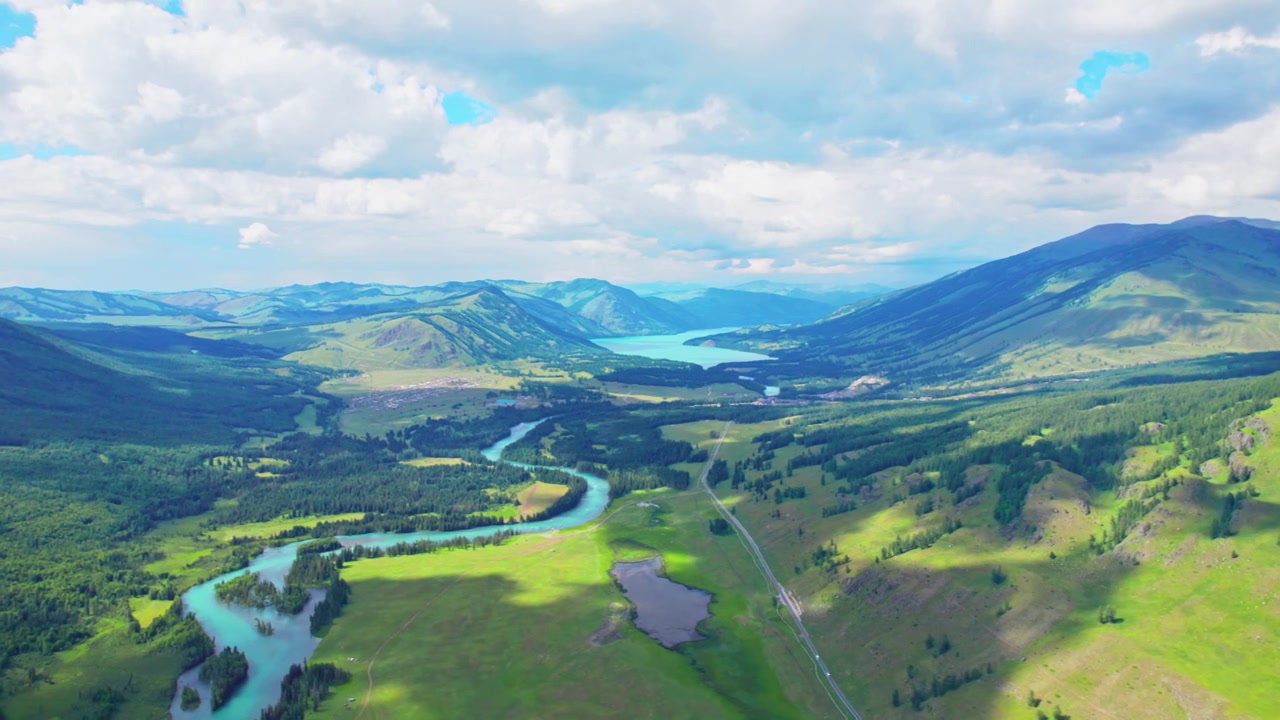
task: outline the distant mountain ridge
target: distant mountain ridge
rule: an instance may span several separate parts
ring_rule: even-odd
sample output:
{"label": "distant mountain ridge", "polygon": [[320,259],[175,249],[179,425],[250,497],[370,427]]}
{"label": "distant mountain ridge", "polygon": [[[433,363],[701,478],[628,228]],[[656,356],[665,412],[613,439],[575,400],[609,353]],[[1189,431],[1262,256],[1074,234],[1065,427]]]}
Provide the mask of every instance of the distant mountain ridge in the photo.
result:
{"label": "distant mountain ridge", "polygon": [[1232,352],[1280,350],[1280,231],[1273,221],[1197,216],[1166,225],[1102,225],[1032,250],[867,301],[814,324],[778,330],[740,332],[716,340],[749,349],[778,353],[794,360],[834,360],[855,371],[933,378],[1047,376]]}
{"label": "distant mountain ridge", "polygon": [[667,301],[697,318],[697,322],[704,327],[719,326],[753,326],[763,324],[789,324],[813,322],[832,313],[839,306],[829,303],[796,296],[733,289],[703,288],[704,289],[664,293],[654,296]]}
{"label": "distant mountain ridge", "polygon": [[704,328],[766,324],[794,324],[809,322],[836,309],[840,303],[754,292],[710,290],[681,294],[674,298],[640,295],[633,291],[596,278],[543,283],[514,280],[479,280],[418,287],[340,282],[287,286],[257,291],[238,291],[216,288],[174,292],[99,292],[0,287],[0,317],[26,322],[61,323],[92,322],[153,325],[187,330],[220,326],[251,327],[315,325],[391,313],[409,313],[449,298],[461,296],[483,288],[495,288],[536,318],[584,338],[677,333]]}

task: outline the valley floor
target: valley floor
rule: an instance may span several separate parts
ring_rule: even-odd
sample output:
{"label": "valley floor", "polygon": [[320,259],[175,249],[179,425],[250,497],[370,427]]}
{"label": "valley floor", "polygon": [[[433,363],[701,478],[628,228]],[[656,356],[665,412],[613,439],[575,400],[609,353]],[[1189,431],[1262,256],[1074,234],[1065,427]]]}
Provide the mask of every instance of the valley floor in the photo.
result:
{"label": "valley floor", "polygon": [[[583,530],[516,538],[501,546],[474,551],[357,561],[342,573],[353,588],[351,604],[329,631],[313,659],[351,669],[354,679],[322,704],[318,717],[409,718],[557,718],[580,717],[659,718],[839,718],[808,657],[773,604],[768,588],[736,538],[711,536],[706,525],[716,514],[705,494],[690,492],[632,494],[608,510],[600,523]],[[662,556],[668,578],[713,593],[712,616],[698,627],[706,639],[666,649],[633,627],[626,599],[607,573],[613,562]]]}

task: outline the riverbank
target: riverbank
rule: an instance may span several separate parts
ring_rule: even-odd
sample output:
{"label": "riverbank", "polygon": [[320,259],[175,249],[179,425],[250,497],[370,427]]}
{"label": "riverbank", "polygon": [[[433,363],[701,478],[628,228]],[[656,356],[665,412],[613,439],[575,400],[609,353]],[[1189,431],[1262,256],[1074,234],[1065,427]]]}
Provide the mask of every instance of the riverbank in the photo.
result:
{"label": "riverbank", "polygon": [[[284,615],[271,608],[261,610],[220,603],[214,595],[215,585],[246,572],[258,573],[282,588],[284,577],[296,556],[299,542],[267,549],[253,560],[248,568],[223,575],[191,588],[182,596],[186,611],[192,613],[219,648],[235,646],[246,654],[250,668],[249,679],[229,701],[214,713],[206,703],[193,710],[182,710],[180,701],[181,689],[185,683],[196,687],[206,698],[208,688],[197,680],[198,667],[184,674],[176,687],[170,713],[175,720],[229,720],[253,717],[280,698],[280,683],[291,665],[301,663],[309,659],[320,641],[311,636],[309,618],[314,605],[324,594],[315,590],[306,609],[298,615]],[[344,546],[365,545],[385,548],[398,543],[425,540],[444,542],[460,538],[478,538],[502,531],[525,533],[547,532],[581,525],[599,516],[608,503],[608,483],[604,479],[568,468],[557,468],[587,481],[587,492],[575,507],[552,518],[526,523],[484,526],[457,531],[398,534],[376,533],[338,537]],[[524,437],[544,420],[514,425],[509,435],[483,451],[486,458],[497,462],[506,448]],[[272,623],[276,631],[266,637],[257,631],[256,620]]]}

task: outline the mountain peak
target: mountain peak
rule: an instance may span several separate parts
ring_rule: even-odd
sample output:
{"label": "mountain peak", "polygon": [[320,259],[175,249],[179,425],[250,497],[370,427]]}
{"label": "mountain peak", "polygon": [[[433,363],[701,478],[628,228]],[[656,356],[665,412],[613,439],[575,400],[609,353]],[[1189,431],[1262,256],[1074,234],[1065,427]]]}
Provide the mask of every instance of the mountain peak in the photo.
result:
{"label": "mountain peak", "polygon": [[850,365],[924,377],[1026,377],[1064,374],[1224,353],[1280,349],[1275,340],[1280,318],[1280,230],[1267,227],[1271,221],[1195,216],[1172,224],[1105,225],[888,296],[809,326],[756,336],[770,347],[792,347],[797,358],[843,356]]}
{"label": "mountain peak", "polygon": [[1168,227],[1185,228],[1227,223],[1237,223],[1265,229],[1280,229],[1280,221],[1258,218],[1251,218],[1235,216],[1193,215],[1169,224]]}

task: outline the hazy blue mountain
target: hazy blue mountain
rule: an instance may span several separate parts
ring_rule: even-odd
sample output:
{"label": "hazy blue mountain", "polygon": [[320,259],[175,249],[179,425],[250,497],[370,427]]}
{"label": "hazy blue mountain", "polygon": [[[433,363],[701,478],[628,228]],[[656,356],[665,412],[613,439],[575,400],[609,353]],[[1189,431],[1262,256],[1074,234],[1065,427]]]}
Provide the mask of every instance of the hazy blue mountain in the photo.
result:
{"label": "hazy blue mountain", "polygon": [[500,288],[506,296],[543,322],[583,337],[680,333],[692,329],[811,321],[858,295],[844,292],[805,297],[794,287],[781,294],[707,289],[665,297],[640,295],[633,291],[597,278],[542,283],[513,280],[481,280],[417,287],[368,283],[333,282],[244,291],[217,288],[175,292],[135,292],[113,293],[15,288],[0,289],[0,317],[28,321],[55,322],[105,322],[115,324],[154,325],[194,329],[221,326],[281,327],[330,323],[388,313],[408,313],[444,299],[488,287]]}
{"label": "hazy blue mountain", "polygon": [[845,286],[797,284],[789,284],[782,282],[767,280],[757,280],[735,286],[733,289],[759,293],[768,293],[793,298],[805,299],[837,306],[845,306],[873,297],[886,294],[895,290],[888,286],[872,283],[863,283]]}
{"label": "hazy blue mountain", "polygon": [[176,306],[137,295],[88,291],[53,290],[34,288],[9,287],[0,289],[0,317],[22,321],[118,321],[124,318],[150,319],[156,324],[194,325],[217,319],[218,315],[201,308]]}
{"label": "hazy blue mountain", "polygon": [[838,305],[794,296],[716,288],[703,289],[664,293],[656,297],[669,301],[696,318],[699,327],[706,328],[738,326],[753,326],[769,324],[789,325],[812,322],[824,317],[836,309]]}

